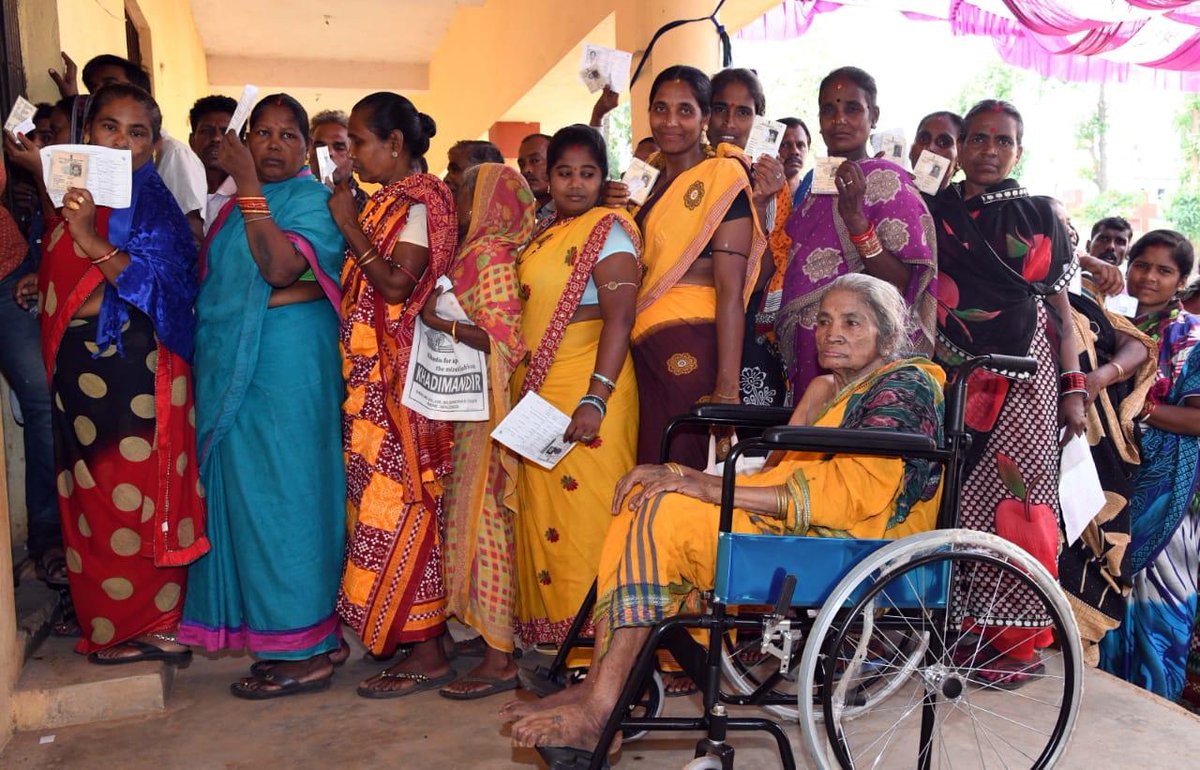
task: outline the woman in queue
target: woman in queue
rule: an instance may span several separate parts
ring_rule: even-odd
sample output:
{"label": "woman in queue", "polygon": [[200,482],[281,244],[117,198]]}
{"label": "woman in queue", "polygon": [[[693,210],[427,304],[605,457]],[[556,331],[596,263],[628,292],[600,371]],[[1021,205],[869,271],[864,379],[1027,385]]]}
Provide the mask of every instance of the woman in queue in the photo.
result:
{"label": "woman in queue", "polygon": [[192,653],[176,641],[189,563],[208,551],[203,494],[197,475],[191,364],[194,343],[195,251],[187,222],[153,166],[154,144],[161,134],[161,112],[150,94],[130,85],[109,85],[92,96],[85,125],[92,144],[131,152],[132,198],[128,208],[98,207],[88,189],[70,188],[63,197],[62,219],[47,239],[38,282],[43,357],[51,387],[58,498],[70,591],[83,635],[75,649],[99,665],[158,660],[179,664],[189,661]]}
{"label": "woman in queue", "polygon": [[929,214],[908,173],[889,161],[869,158],[866,144],[880,114],[875,81],[869,74],[855,67],[843,67],[829,73],[821,83],[819,93],[820,131],[830,156],[844,158],[833,178],[836,194],[811,193],[792,214],[785,227],[793,249],[783,284],[782,305],[776,320],[780,352],[787,366],[790,385],[797,394],[804,391],[819,372],[813,341],[818,300],[835,278],[848,272],[864,272],[893,284],[902,293],[912,312],[909,349],[925,354],[932,353],[935,330],[936,243]]}
{"label": "woman in queue", "polygon": [[516,521],[517,584],[516,627],[524,644],[560,644],[594,579],[609,521],[607,510],[615,482],[634,466],[637,439],[639,387],[630,353],[630,335],[634,322],[642,246],[638,229],[627,212],[598,205],[608,170],[604,140],[592,127],[574,125],[556,132],[549,145],[550,190],[558,215],[536,234],[517,262],[522,304],[521,331],[530,360],[517,368],[512,383],[513,403],[534,392],[572,418],[563,438],[579,444],[550,470],[521,459],[517,495],[520,508]]}
{"label": "woman in queue", "polygon": [[370,654],[389,658],[401,644],[413,645],[408,657],[361,683],[357,693],[366,698],[392,698],[441,687],[455,678],[442,646],[446,614],[446,595],[442,566],[443,530],[442,479],[449,470],[452,433],[449,423],[431,421],[401,403],[416,320],[439,278],[449,269],[457,244],[457,224],[452,193],[440,179],[414,171],[414,160],[424,155],[437,128],[432,118],[418,111],[405,96],[379,91],[357,102],[350,117],[349,135],[355,171],[363,182],[382,185],[359,215],[347,184],[339,185],[328,206],[349,247],[342,278],[341,346],[346,390],[343,412],[343,446],[346,466],[348,545],[338,609],[343,619],[359,634]]}
{"label": "woman in queue", "polygon": [[[960,524],[964,527],[998,534],[1028,550],[1054,575],[1057,565],[1059,506],[1060,429],[1065,428],[1064,441],[1085,430],[1086,376],[1078,370],[1078,353],[1070,326],[1070,308],[1065,290],[1077,267],[1065,228],[1050,198],[1031,196],[1010,174],[1020,157],[1024,126],[1019,112],[1008,102],[986,100],[974,106],[964,119],[964,135],[957,155],[966,179],[945,188],[932,202],[938,238],[938,361],[951,368],[966,357],[992,353],[1034,357],[1039,364],[1036,374],[1024,376],[982,369],[973,372],[965,425],[973,439],[964,470]],[[969,601],[971,582],[955,586],[973,631],[984,639],[970,654],[985,665],[976,672],[986,685],[1004,689],[1021,686],[1045,671],[1037,650],[1050,642],[1047,616],[1030,616],[1020,588],[986,612]]]}
{"label": "woman in queue", "polygon": [[[636,210],[635,218],[645,238],[645,271],[637,302],[637,314],[632,337],[640,404],[637,460],[642,463],[657,461],[663,432],[671,419],[703,401],[740,404],[740,381],[746,306],[755,285],[766,241],[756,220],[745,158],[740,149],[720,144],[715,150],[702,143],[710,112],[711,82],[703,73],[689,66],[673,66],[662,71],[651,86],[649,123],[660,152],[656,157],[661,171],[646,202]],[[670,457],[690,467],[703,468],[707,457],[707,434],[683,431],[671,447]]]}
{"label": "woman in queue", "polygon": [[[600,634],[596,649],[604,652],[584,683],[534,703],[515,701],[501,711],[503,718],[517,721],[512,731],[515,744],[593,747],[651,627],[679,611],[685,597],[681,589],[711,590],[715,577],[722,479],[674,464],[638,466],[618,483],[612,503],[613,523],[602,553],[595,618]],[[889,284],[862,274],[839,277],[822,297],[816,322],[818,354],[828,381],[804,394],[790,423],[832,427],[913,432],[941,440],[943,371],[927,359],[903,357],[909,313],[901,295]],[[819,458],[804,453],[788,453],[764,471],[738,476],[732,530],[746,533],[894,539],[933,528],[940,496],[940,469],[929,461],[847,455]]]}
{"label": "woman in queue", "polygon": [[1103,639],[1100,650],[1101,666],[1109,672],[1172,701],[1183,699],[1193,707],[1199,703],[1196,675],[1187,666],[1196,621],[1197,581],[1200,564],[1200,473],[1197,463],[1200,445],[1200,318],[1183,310],[1177,295],[1185,286],[1195,264],[1193,247],[1185,237],[1175,231],[1157,230],[1143,235],[1128,251],[1127,290],[1138,302],[1137,327],[1158,342],[1158,378],[1140,414],[1142,463],[1134,479],[1130,502],[1131,538],[1128,545],[1132,588],[1121,624]]}
{"label": "woman in queue", "polygon": [[467,170],[456,202],[462,242],[448,273],[456,297],[470,322],[448,322],[435,313],[440,288],[426,302],[421,316],[426,325],[487,354],[489,413],[487,421],[454,423],[453,466],[445,487],[446,532],[445,577],[448,599],[447,612],[480,633],[486,646],[483,660],[474,669],[439,691],[444,697],[463,700],[477,699],[516,687],[513,622],[516,585],[513,504],[518,471],[518,457],[491,438],[491,433],[510,411],[509,380],[527,350],[521,334],[521,305],[517,275],[517,256],[533,232],[536,200],[520,173],[502,164],[485,163]]}
{"label": "woman in queue", "polygon": [[202,257],[203,278],[197,305],[197,425],[201,477],[208,495],[212,552],[193,566],[181,640],[208,649],[247,649],[259,659],[247,677],[231,686],[234,696],[258,700],[327,689],[335,662],[345,661],[349,648],[341,648],[341,625],[334,606],[343,553],[344,471],[339,454],[341,379],[337,342],[336,278],[342,266],[344,243],[327,210],[328,191],[307,170],[308,118],[301,104],[284,93],[262,99],[250,114],[245,142],[227,133],[217,157],[236,185],[236,195],[223,205],[207,236]]}

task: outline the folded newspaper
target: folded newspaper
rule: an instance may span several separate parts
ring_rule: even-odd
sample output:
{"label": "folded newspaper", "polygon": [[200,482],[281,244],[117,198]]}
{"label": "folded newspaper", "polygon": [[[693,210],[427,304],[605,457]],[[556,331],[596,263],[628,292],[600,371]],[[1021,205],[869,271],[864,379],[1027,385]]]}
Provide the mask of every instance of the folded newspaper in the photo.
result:
{"label": "folded newspaper", "polygon": [[[403,404],[430,419],[449,421],[486,421],[490,415],[486,354],[461,342],[455,342],[450,334],[430,329],[418,315],[402,400]],[[447,321],[470,322],[453,292],[449,279],[443,276],[436,285],[445,290],[437,300],[437,316]]]}

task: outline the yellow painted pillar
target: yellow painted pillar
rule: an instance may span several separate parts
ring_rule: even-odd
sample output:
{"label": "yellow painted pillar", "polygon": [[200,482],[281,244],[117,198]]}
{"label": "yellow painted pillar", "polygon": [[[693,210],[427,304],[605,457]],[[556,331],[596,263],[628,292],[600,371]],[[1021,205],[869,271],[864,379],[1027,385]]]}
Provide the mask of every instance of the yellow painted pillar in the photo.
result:
{"label": "yellow painted pillar", "polygon": [[[684,25],[668,31],[658,40],[630,96],[634,143],[650,134],[648,120],[648,106],[650,87],[658,73],[670,66],[681,64],[693,66],[710,75],[720,68],[720,47],[716,27],[710,22],[705,21]],[[619,49],[635,52],[634,67],[657,29],[673,20],[705,17],[712,13],[716,3],[712,0],[632,0],[618,4],[616,20],[616,42]]]}

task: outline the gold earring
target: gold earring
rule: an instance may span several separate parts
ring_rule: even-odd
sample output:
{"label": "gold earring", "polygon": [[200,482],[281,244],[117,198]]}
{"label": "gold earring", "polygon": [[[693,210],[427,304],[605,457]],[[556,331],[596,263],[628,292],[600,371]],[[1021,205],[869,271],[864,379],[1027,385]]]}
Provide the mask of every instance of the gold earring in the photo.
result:
{"label": "gold earring", "polygon": [[391,157],[394,158],[398,158],[398,152],[394,150],[391,153]]}

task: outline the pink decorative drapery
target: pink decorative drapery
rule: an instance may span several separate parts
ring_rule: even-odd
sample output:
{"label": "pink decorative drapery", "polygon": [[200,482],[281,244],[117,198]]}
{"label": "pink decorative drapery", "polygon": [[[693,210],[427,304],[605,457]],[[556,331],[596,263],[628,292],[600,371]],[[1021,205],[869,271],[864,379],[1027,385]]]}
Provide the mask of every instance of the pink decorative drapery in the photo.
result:
{"label": "pink decorative drapery", "polygon": [[[1107,0],[1100,2],[1081,0],[975,0],[913,0],[910,8],[901,11],[910,20],[947,22],[953,34],[991,37],[1001,58],[1011,64],[1036,71],[1045,76],[1075,81],[1101,82],[1106,81],[1127,82],[1147,87],[1200,92],[1200,0]],[[843,0],[787,0],[738,33],[739,39],[776,40],[795,38],[807,32],[817,15],[840,9]],[[893,9],[908,3],[890,4]]]}

